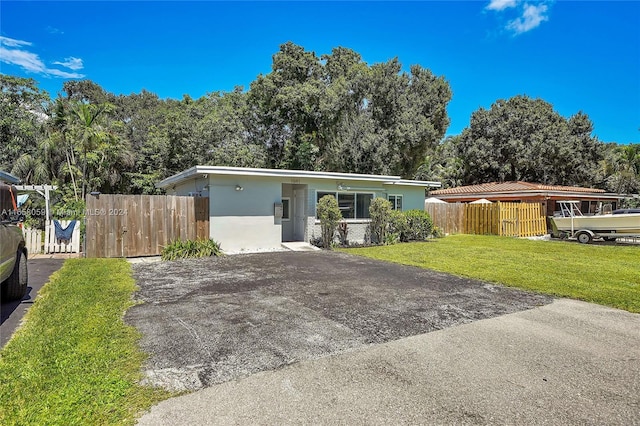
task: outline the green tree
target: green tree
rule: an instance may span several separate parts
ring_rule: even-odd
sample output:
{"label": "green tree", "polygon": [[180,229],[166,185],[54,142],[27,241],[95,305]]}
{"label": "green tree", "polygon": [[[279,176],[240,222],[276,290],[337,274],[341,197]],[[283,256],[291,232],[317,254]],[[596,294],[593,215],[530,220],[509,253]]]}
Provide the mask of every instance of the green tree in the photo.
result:
{"label": "green tree", "polygon": [[34,154],[38,145],[45,137],[43,124],[46,117],[44,109],[50,100],[49,96],[46,92],[39,89],[35,80],[7,75],[0,73],[0,147],[0,169],[11,170],[19,156],[26,154]]}
{"label": "green tree", "polygon": [[450,85],[441,77],[436,77],[428,70],[416,65],[412,66],[410,73],[405,73],[397,59],[371,66],[363,62],[359,54],[349,49],[339,47],[319,59],[314,53],[292,43],[285,43],[274,57],[271,73],[258,78],[249,89],[249,106],[255,122],[252,134],[266,144],[270,163],[273,167],[365,173],[397,174],[412,178],[426,154],[437,146],[449,123],[445,107],[451,98]]}
{"label": "green tree", "polygon": [[488,111],[482,108],[472,114],[470,126],[463,131],[459,138],[455,139],[457,155],[463,162],[462,180],[465,185],[493,181],[526,181],[565,185],[589,185],[594,181],[598,167],[598,163],[602,158],[602,144],[591,135],[593,128],[592,123],[586,115],[580,112],[567,120],[556,112],[550,104],[540,99],[532,99],[526,96],[516,96],[506,101],[498,99]]}
{"label": "green tree", "polygon": [[622,193],[631,194],[640,192],[640,144],[631,144],[625,145],[611,144],[607,144],[605,157],[601,163],[601,174],[604,188],[615,193]]}

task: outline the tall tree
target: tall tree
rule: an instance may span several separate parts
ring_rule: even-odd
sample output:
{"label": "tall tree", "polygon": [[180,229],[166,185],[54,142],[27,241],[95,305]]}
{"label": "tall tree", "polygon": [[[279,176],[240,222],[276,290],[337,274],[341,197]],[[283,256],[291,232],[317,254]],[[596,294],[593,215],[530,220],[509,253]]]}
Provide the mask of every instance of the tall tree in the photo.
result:
{"label": "tall tree", "polygon": [[46,118],[44,109],[50,100],[48,94],[38,88],[35,80],[0,74],[0,147],[0,169],[11,170],[19,157],[24,154],[33,154],[36,150],[38,143],[44,140],[43,123]]}
{"label": "tall tree", "polygon": [[532,99],[526,96],[516,96],[506,101],[498,99],[488,111],[482,108],[472,114],[470,126],[464,130],[456,142],[457,155],[463,162],[463,181],[466,185],[491,181],[515,181],[520,180],[552,184],[571,185],[590,185],[594,180],[599,162],[602,158],[602,144],[591,135],[593,127],[588,117],[580,112],[568,119],[564,118],[553,109],[552,105],[540,99]]}
{"label": "tall tree", "polygon": [[249,93],[249,104],[253,112],[255,127],[254,134],[266,142],[272,167],[281,167],[366,173],[393,173],[408,177],[414,174],[427,151],[434,148],[443,136],[449,122],[445,108],[451,97],[451,91],[445,80],[418,66],[413,66],[410,73],[405,73],[397,59],[369,66],[352,50],[340,47],[319,59],[314,53],[292,43],[285,43],[274,56],[271,74],[259,77],[251,86]]}

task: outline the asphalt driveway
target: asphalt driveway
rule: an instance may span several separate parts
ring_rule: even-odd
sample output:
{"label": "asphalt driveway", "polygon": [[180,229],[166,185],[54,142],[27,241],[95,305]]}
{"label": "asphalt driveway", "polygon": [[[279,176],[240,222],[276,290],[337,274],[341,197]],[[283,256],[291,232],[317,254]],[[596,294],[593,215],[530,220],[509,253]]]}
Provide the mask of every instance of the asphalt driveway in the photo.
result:
{"label": "asphalt driveway", "polygon": [[195,390],[299,362],[317,359],[479,320],[530,309],[553,302],[549,297],[412,267],[397,265],[340,253],[324,252],[281,252],[134,265],[134,273],[139,288],[136,297],[142,303],[128,310],[126,321],[142,331],[141,349],[151,354],[146,367],[146,381],[175,390]]}
{"label": "asphalt driveway", "polygon": [[49,279],[50,275],[59,269],[63,264],[66,258],[57,258],[40,256],[37,258],[32,258],[28,260],[28,286],[26,295],[20,300],[16,301],[2,301],[0,308],[0,347],[4,347],[21,323],[24,316],[35,300],[39,291]]}

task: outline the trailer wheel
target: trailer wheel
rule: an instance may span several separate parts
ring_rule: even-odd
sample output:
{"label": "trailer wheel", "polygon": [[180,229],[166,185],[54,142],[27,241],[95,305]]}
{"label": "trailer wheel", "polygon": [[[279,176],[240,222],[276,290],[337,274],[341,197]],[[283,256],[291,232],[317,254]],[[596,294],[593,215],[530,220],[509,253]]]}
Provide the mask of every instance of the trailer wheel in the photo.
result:
{"label": "trailer wheel", "polygon": [[580,232],[577,236],[578,243],[579,242],[583,244],[589,244],[591,243],[593,238],[591,234],[587,232]]}

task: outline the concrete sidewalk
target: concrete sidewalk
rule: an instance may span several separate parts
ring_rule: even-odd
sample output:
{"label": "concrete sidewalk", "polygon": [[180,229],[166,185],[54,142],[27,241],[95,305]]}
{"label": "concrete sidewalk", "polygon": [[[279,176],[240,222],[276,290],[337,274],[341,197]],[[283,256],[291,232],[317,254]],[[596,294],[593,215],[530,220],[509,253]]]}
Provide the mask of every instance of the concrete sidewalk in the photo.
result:
{"label": "concrete sidewalk", "polygon": [[162,402],[140,419],[139,425],[286,424],[389,424],[638,424],[640,420],[640,315],[571,300],[557,300],[551,305],[358,349],[349,353],[300,363],[275,371],[265,371],[240,380],[223,383],[194,393]]}

